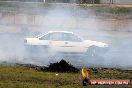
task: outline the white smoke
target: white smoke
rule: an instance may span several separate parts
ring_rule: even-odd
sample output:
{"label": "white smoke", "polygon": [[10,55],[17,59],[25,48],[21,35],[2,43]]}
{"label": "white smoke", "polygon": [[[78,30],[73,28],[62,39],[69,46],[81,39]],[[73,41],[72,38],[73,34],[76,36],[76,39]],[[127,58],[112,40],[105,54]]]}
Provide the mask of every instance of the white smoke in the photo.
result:
{"label": "white smoke", "polygon": [[[83,7],[70,4],[71,5],[65,4],[63,5],[59,4],[55,4],[57,5],[52,5],[47,8],[41,12],[41,10],[35,12],[39,12],[34,14],[21,13],[18,13],[13,16],[15,16],[15,23],[19,30],[23,29],[17,34],[17,32],[16,31],[16,35],[12,33],[8,35],[7,33],[2,32],[0,39],[1,40],[0,45],[0,61],[30,63],[42,65],[48,64],[50,61],[54,61],[62,59],[65,59],[72,62],[77,63],[74,61],[78,61],[78,64],[85,65],[95,65],[100,66],[98,65],[109,66],[131,66],[131,54],[132,50],[131,43],[132,45],[131,36],[131,24],[132,22],[130,20],[127,24],[126,22],[122,20],[125,23],[120,23],[120,21],[115,19],[107,19],[107,18],[97,14],[96,12],[89,8],[83,8]],[[54,57],[48,58],[40,54],[39,55],[35,54],[36,57],[34,57],[33,58],[34,54],[29,55],[25,49],[23,44],[24,38],[25,37],[30,37],[37,34],[44,32],[51,31],[63,31],[71,31],[86,39],[94,40],[108,43],[109,45],[110,50],[105,54],[100,57],[92,59],[93,58],[86,57],[82,57],[84,56],[77,58],[76,56],[71,58],[69,57],[57,56],[58,58]],[[123,24],[125,25],[121,28],[119,27]],[[4,31],[4,27],[0,29]],[[14,20],[10,19],[9,22],[13,22],[10,20]],[[14,24],[10,25],[14,27]],[[5,20],[6,17],[2,19]],[[128,30],[129,31],[124,31],[124,30]],[[11,15],[7,13],[10,16]],[[4,33],[6,34],[2,35]]]}

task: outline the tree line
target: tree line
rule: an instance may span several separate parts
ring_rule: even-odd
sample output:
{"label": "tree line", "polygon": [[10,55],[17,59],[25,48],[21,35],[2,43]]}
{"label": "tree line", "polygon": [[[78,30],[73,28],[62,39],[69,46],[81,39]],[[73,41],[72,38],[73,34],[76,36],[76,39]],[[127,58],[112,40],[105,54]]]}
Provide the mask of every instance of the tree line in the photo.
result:
{"label": "tree line", "polygon": [[[101,2],[100,1],[102,0],[0,0],[1,1],[15,1],[28,2],[38,2],[51,3],[72,3],[85,4],[100,4]],[[113,1],[115,0],[106,0],[110,3],[113,4]]]}

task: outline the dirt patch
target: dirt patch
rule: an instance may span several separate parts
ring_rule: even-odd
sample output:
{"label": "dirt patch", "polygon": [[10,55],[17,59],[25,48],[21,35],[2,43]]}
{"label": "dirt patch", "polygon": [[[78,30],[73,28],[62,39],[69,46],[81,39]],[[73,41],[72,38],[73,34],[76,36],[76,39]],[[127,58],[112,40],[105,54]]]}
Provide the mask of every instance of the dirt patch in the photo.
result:
{"label": "dirt patch", "polygon": [[50,63],[50,65],[44,69],[44,70],[52,72],[79,72],[79,69],[75,68],[75,67],[64,60],[63,59],[59,62],[54,63]]}

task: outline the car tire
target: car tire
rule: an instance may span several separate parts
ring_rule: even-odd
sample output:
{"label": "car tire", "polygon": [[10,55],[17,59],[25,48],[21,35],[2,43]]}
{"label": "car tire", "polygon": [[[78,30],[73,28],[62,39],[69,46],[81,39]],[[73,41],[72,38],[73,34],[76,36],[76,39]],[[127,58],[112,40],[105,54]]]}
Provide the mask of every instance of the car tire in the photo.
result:
{"label": "car tire", "polygon": [[98,55],[98,47],[94,46],[90,46],[87,50],[86,55],[87,55],[91,57],[97,57]]}

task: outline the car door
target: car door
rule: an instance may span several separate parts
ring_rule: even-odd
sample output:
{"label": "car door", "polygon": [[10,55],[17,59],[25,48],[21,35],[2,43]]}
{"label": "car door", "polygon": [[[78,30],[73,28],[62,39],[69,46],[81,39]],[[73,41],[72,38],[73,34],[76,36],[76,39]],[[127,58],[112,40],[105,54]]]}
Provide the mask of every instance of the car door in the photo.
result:
{"label": "car door", "polygon": [[64,48],[65,44],[65,41],[63,39],[63,33],[59,32],[54,32],[51,34],[51,38],[49,39],[51,39],[50,43],[51,51],[54,52],[61,52],[65,51],[65,46]]}
{"label": "car door", "polygon": [[86,50],[83,43],[82,39],[78,36],[71,33],[67,33],[63,35],[63,36],[65,40],[65,45],[67,48],[66,47],[66,52],[77,53],[81,53],[86,52]]}
{"label": "car door", "polygon": [[77,36],[71,33],[54,33],[52,36],[51,41],[52,39],[51,47],[52,45],[52,50],[57,52],[72,53],[80,53],[85,52],[85,51],[82,40]]}

